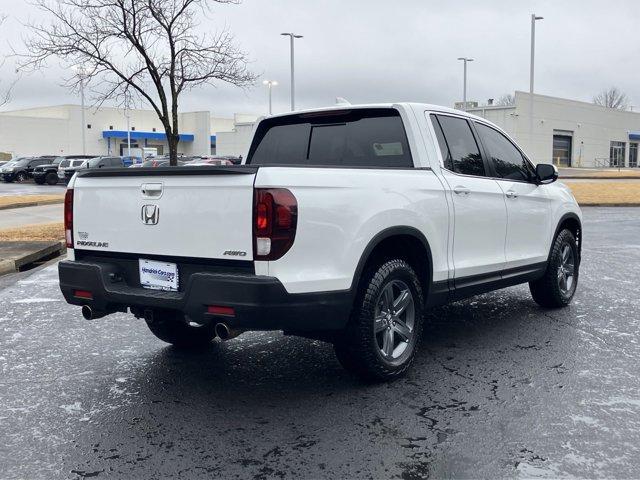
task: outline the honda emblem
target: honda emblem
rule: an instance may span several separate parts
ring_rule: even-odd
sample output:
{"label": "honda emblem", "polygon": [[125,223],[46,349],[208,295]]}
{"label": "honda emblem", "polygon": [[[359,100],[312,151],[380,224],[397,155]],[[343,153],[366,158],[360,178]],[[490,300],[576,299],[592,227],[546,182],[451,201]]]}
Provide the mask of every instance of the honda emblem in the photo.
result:
{"label": "honda emblem", "polygon": [[159,207],[156,205],[143,205],[141,212],[141,218],[142,222],[146,225],[157,225],[159,220]]}

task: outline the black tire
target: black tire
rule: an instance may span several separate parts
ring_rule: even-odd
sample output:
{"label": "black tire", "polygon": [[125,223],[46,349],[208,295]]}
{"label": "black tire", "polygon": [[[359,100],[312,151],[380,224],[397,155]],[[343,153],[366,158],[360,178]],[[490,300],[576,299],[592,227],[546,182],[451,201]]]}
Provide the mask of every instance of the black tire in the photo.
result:
{"label": "black tire", "polygon": [[202,348],[210,344],[214,337],[216,336],[213,324],[201,326],[192,326],[185,320],[184,315],[179,312],[169,311],[156,311],[152,322],[147,322],[147,325],[152,333],[161,340],[180,348]]}
{"label": "black tire", "polygon": [[15,181],[19,183],[22,183],[28,180],[28,176],[27,174],[23,172],[20,172],[16,174]]}
{"label": "black tire", "polygon": [[[406,372],[413,362],[422,335],[424,295],[421,283],[413,268],[403,259],[391,259],[366,269],[359,286],[348,327],[337,335],[334,345],[336,356],[345,369],[369,381],[386,381],[399,377]],[[393,304],[392,308],[386,309],[384,296],[391,290],[391,300],[387,301],[387,305]],[[402,310],[401,298],[410,298]],[[410,297],[404,295],[406,291],[410,292]]]}
{"label": "black tire", "polygon": [[48,173],[46,176],[45,180],[48,185],[56,185],[58,182],[58,178],[57,174],[53,173]]}
{"label": "black tire", "polygon": [[571,231],[565,229],[559,233],[553,243],[545,275],[540,279],[529,283],[531,293],[535,302],[544,307],[551,308],[558,308],[567,306],[571,301],[576,291],[579,275],[579,258],[576,240]]}

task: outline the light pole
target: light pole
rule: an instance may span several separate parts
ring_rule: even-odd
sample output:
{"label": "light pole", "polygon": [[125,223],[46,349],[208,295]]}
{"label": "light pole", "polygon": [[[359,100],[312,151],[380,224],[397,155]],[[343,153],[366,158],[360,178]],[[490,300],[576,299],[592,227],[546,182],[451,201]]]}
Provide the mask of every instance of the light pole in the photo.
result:
{"label": "light pole", "polygon": [[529,148],[533,150],[533,121],[534,111],[533,113],[534,105],[533,99],[534,91],[534,71],[535,49],[535,31],[536,21],[544,19],[543,17],[532,14],[531,17],[531,44],[530,67],[530,84],[529,107]]}
{"label": "light pole", "polygon": [[131,157],[131,137],[130,120],[129,99],[128,92],[125,92],[125,116],[127,120],[127,148],[128,152],[127,155],[132,163],[133,165],[133,161]]}
{"label": "light pole", "polygon": [[530,67],[530,95],[533,95],[534,91],[534,70],[535,48],[535,25],[537,20],[541,20],[545,17],[537,16],[533,13],[531,16],[531,44]]}
{"label": "light pole", "polygon": [[272,87],[277,86],[278,82],[274,80],[264,80],[262,85],[266,85],[268,86],[268,90],[269,110],[269,115],[272,115]]}
{"label": "light pole", "polygon": [[294,72],[295,74],[294,61],[294,40],[301,38],[304,36],[293,33],[281,33],[282,36],[288,36],[290,39],[290,55],[291,61],[290,59],[291,71],[291,111],[295,111],[295,77]]}
{"label": "light pole", "polygon": [[466,111],[467,109],[467,63],[475,60],[471,58],[462,57],[457,58],[459,61],[463,61],[464,65],[463,82],[463,110]]}
{"label": "light pole", "polygon": [[81,128],[82,154],[86,156],[86,131],[85,133],[86,126],[85,99],[84,84],[85,80],[86,72],[83,66],[74,66],[71,68],[75,71],[79,78],[79,83],[81,98]]}

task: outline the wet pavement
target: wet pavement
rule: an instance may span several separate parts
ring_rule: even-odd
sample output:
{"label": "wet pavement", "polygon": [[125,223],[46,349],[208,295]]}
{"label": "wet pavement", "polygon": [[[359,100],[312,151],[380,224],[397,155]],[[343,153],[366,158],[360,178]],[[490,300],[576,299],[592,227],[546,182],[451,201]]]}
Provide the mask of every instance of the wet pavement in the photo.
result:
{"label": "wet pavement", "polygon": [[477,297],[432,311],[422,347],[410,375],[387,385],[364,385],[343,371],[327,344],[270,333],[249,333],[200,353],[181,353],[155,339],[142,322],[122,313],[89,323],[81,319],[79,309],[64,304],[58,290],[55,265],[0,285],[0,478],[318,478],[436,478],[559,477],[640,478],[640,272],[640,208],[586,208],[585,212],[583,263],[575,303],[563,310],[543,310],[534,304],[525,285]]}
{"label": "wet pavement", "polygon": [[23,183],[14,182],[10,183],[5,182],[0,179],[0,196],[27,195],[47,195],[64,194],[67,186],[61,183],[57,185],[49,186],[51,185],[40,185],[36,184],[32,181],[28,181]]}

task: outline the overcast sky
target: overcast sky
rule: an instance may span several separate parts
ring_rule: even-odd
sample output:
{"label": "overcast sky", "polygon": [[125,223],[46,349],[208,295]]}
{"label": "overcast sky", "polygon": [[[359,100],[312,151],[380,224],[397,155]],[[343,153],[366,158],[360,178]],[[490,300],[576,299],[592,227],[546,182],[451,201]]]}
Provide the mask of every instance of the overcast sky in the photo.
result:
{"label": "overcast sky", "polygon": [[[599,91],[611,85],[619,86],[640,110],[640,14],[637,0],[518,0],[451,0],[244,0],[241,5],[218,5],[204,22],[206,28],[215,29],[226,26],[235,34],[237,42],[252,60],[251,69],[262,76],[255,87],[245,90],[227,86],[201,88],[185,95],[181,107],[182,111],[207,110],[226,116],[235,112],[263,114],[267,107],[266,87],[260,82],[265,78],[278,80],[281,84],[274,89],[274,111],[286,111],[289,104],[289,43],[280,32],[291,31],[305,35],[296,44],[297,107],[304,108],[333,104],[337,95],[355,103],[405,101],[418,101],[450,106],[462,97],[462,64],[455,59],[463,55],[476,59],[469,66],[468,99],[482,102],[516,90],[529,90],[530,13],[545,16],[537,25],[536,74],[536,93],[588,101]],[[78,96],[61,87],[64,70],[54,63],[48,68],[20,79],[5,110],[63,103],[79,103]],[[0,0],[0,11],[10,16],[0,32],[3,51],[7,52],[9,43],[16,50],[22,49],[22,38],[29,34],[23,23],[44,18],[27,0]],[[7,61],[0,72],[3,85],[14,77],[12,61]]]}

